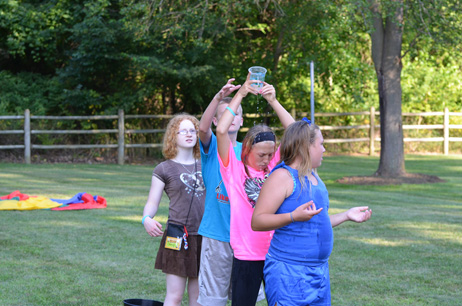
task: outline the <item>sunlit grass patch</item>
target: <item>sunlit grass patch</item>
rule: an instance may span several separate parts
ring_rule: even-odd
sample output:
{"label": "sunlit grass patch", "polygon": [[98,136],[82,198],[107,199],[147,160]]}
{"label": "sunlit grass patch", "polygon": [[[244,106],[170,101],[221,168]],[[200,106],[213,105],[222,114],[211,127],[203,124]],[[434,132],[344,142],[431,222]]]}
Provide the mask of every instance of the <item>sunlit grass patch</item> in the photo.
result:
{"label": "sunlit grass patch", "polygon": [[[83,165],[29,165],[0,163],[0,197],[17,190],[23,193],[67,200],[80,191],[105,197],[109,206],[104,209],[75,211],[34,210],[30,211],[0,211],[0,305],[121,305],[126,298],[141,298],[163,300],[165,296],[165,275],[153,268],[160,240],[149,236],[140,222],[150,187],[153,166]],[[406,171],[436,175],[447,182],[436,184],[385,186],[346,186],[336,182],[340,177],[373,174],[378,165],[378,158],[366,156],[327,156],[318,172],[328,188],[330,199],[329,214],[340,213],[353,206],[369,206],[373,212],[372,220],[361,224],[349,222],[334,228],[334,249],[329,261],[332,293],[332,305],[459,305],[462,300],[462,279],[459,272],[462,268],[461,246],[462,242],[462,156],[407,156]],[[156,219],[164,225],[168,218],[168,198],[163,196]],[[266,302],[259,302],[257,306],[264,306]],[[182,305],[187,305],[186,295]]]}
{"label": "sunlit grass patch", "polygon": [[[119,220],[130,221],[140,223],[141,221],[141,217],[138,215],[135,215],[133,216],[112,217],[109,217],[109,219],[115,220]],[[162,215],[160,216],[155,218],[157,221],[164,224],[167,223],[168,217],[169,216]]]}

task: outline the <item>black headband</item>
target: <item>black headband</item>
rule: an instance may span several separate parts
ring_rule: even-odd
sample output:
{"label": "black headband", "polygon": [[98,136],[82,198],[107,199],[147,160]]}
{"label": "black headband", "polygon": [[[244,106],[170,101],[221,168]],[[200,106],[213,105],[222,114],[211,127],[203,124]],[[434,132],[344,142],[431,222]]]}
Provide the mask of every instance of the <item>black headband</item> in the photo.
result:
{"label": "black headband", "polygon": [[260,142],[267,141],[271,141],[275,142],[275,136],[273,132],[261,132],[257,134],[252,144],[252,145]]}

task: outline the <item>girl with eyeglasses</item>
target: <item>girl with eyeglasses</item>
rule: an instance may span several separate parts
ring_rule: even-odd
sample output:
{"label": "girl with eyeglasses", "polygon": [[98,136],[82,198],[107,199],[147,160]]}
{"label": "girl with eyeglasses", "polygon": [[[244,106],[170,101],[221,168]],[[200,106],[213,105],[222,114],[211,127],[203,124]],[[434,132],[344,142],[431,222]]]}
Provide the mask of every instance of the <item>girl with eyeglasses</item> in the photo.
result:
{"label": "girl with eyeglasses", "polygon": [[[197,301],[199,292],[198,279],[201,245],[201,238],[198,234],[198,230],[204,209],[205,187],[202,178],[199,143],[197,137],[199,122],[194,116],[183,113],[175,116],[168,123],[164,137],[162,154],[167,159],[159,164],[154,168],[148,200],[144,208],[142,222],[147,233],[152,237],[162,236],[154,268],[162,270],[166,277],[166,294],[164,305],[181,305],[185,289],[187,287],[189,299],[189,305],[199,305]],[[162,226],[155,218],[164,190],[170,200],[168,221],[166,230],[162,232]],[[172,229],[178,229],[182,233],[171,234]]]}
{"label": "girl with eyeglasses", "polygon": [[237,159],[232,148],[232,144],[228,136],[228,132],[242,100],[248,94],[256,95],[260,94],[273,108],[284,127],[290,125],[294,120],[290,114],[285,110],[277,100],[274,87],[266,82],[260,88],[254,85],[262,81],[249,80],[250,73],[246,81],[235,95],[220,118],[216,131],[221,175],[229,197],[231,211],[230,232],[230,243],[234,253],[231,281],[233,306],[255,306],[259,290],[263,277],[263,267],[265,258],[272,236],[272,231],[262,232],[256,232],[251,229],[251,220],[253,209],[258,197],[262,185],[271,170],[279,160],[279,152],[277,148],[275,135],[269,127],[262,124],[252,127],[247,133],[242,143],[241,161]]}

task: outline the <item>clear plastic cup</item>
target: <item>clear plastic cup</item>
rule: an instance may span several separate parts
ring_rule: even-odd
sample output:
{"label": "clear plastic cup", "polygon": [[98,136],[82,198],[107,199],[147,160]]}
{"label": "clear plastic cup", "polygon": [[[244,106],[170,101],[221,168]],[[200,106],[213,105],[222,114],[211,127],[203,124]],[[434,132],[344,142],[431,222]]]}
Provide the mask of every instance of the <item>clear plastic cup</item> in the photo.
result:
{"label": "clear plastic cup", "polygon": [[[251,73],[250,78],[250,80],[258,80],[262,82],[264,82],[267,69],[263,67],[259,66],[255,66],[251,67],[247,70]],[[263,83],[254,83],[256,84],[252,84],[252,86],[255,86],[260,88],[263,87]]]}

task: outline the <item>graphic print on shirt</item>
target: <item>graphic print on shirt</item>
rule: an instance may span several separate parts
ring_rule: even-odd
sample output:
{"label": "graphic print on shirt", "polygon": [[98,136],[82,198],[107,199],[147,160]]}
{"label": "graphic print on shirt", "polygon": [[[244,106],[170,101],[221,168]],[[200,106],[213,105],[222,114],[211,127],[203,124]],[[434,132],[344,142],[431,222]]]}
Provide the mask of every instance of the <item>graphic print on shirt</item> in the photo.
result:
{"label": "graphic print on shirt", "polygon": [[250,205],[254,208],[257,200],[258,199],[261,188],[266,179],[267,179],[268,175],[264,175],[266,176],[263,178],[246,178],[245,182],[244,183],[244,189],[247,195],[248,199]]}
{"label": "graphic print on shirt", "polygon": [[216,188],[215,187],[216,198],[218,202],[225,204],[230,204],[229,201],[229,197],[223,194],[223,190],[221,187],[223,183],[223,181],[222,179]]}
{"label": "graphic print on shirt", "polygon": [[195,189],[195,196],[200,198],[203,194],[205,190],[205,186],[203,182],[202,174],[203,173],[199,171],[197,172],[192,174],[188,173],[183,173],[180,175],[180,179],[186,186],[185,190],[186,190],[188,194],[192,193]]}

